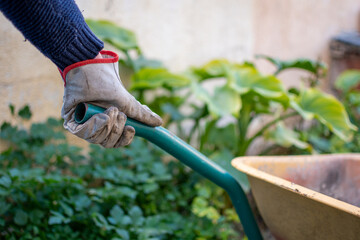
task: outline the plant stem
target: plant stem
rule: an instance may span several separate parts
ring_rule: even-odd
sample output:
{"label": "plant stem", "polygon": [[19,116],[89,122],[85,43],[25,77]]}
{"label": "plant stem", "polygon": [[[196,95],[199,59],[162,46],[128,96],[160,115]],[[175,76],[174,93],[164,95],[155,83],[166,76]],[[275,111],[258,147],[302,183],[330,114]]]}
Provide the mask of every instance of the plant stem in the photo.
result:
{"label": "plant stem", "polygon": [[249,145],[248,141],[246,139],[247,132],[249,124],[250,124],[251,118],[250,113],[251,115],[251,106],[248,104],[244,104],[240,111],[240,117],[238,121],[239,139],[238,139],[236,155],[239,156],[244,156],[246,153],[247,149]]}
{"label": "plant stem", "polygon": [[249,142],[249,144],[253,141],[258,137],[262,135],[263,135],[264,131],[265,131],[273,125],[279,121],[292,117],[298,115],[298,113],[296,112],[292,112],[287,114],[286,114],[275,119],[271,121],[265,125],[252,137],[248,140]]}
{"label": "plant stem", "polygon": [[187,139],[187,142],[190,143],[194,133],[199,126],[199,119],[195,119],[195,122],[192,128],[191,129],[191,130]]}

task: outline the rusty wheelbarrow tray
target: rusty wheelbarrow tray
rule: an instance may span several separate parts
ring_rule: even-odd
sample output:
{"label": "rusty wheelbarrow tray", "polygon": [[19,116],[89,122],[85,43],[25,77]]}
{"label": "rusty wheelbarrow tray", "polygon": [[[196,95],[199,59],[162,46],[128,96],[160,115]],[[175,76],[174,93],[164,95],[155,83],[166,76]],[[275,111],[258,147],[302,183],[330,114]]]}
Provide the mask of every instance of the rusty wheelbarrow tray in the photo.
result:
{"label": "rusty wheelbarrow tray", "polygon": [[248,177],[255,200],[261,215],[269,228],[277,239],[297,240],[322,239],[360,239],[360,154],[334,154],[330,155],[292,156],[240,157],[233,160],[232,165],[240,171],[245,173]]}

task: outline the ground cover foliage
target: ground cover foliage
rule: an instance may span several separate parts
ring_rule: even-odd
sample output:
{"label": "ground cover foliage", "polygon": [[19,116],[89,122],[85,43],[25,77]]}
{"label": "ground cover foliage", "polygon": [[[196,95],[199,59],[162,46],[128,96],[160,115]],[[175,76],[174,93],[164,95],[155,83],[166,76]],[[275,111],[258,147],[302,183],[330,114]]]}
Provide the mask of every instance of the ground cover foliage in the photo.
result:
{"label": "ground cover foliage", "polygon": [[92,144],[88,154],[84,154],[81,148],[68,144],[62,128],[62,121],[50,118],[44,123],[33,123],[29,130],[21,128],[21,122],[32,114],[26,106],[27,115],[20,113],[17,124],[2,123],[0,138],[8,144],[8,148],[0,154],[0,224],[1,228],[0,235],[2,239],[230,239],[239,235],[233,228],[233,221],[237,222],[234,210],[226,208],[223,191],[209,184],[206,188],[199,188],[199,176],[185,168],[182,164],[171,160],[166,163],[162,160],[164,153],[160,150],[140,139],[136,139],[129,147],[122,149],[105,149]]}

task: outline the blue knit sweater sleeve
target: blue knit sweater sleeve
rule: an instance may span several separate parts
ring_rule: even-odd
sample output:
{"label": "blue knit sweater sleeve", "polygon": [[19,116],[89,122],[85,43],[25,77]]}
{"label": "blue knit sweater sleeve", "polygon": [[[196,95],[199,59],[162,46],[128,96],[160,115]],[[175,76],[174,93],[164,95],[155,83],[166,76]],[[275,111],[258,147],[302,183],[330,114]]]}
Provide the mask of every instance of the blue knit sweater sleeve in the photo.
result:
{"label": "blue knit sweater sleeve", "polygon": [[87,25],[79,9],[73,0],[0,0],[0,9],[7,18],[21,31],[25,38],[38,48],[43,54],[51,60],[62,70],[66,67],[74,63],[85,60],[95,58],[99,52],[103,47],[103,42],[98,39],[91,31]]}

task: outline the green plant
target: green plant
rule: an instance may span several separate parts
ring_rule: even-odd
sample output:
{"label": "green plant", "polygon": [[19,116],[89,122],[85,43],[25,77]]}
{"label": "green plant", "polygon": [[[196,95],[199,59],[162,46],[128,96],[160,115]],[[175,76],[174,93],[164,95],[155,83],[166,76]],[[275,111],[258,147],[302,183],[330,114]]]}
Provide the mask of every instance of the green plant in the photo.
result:
{"label": "green plant", "polygon": [[[0,139],[9,147],[0,154],[0,213],[1,239],[149,239],[236,239],[240,235],[233,230],[233,222],[237,217],[234,210],[225,208],[222,190],[212,191],[210,195],[205,189],[199,189],[197,184],[200,177],[176,161],[163,161],[163,152],[139,139],[135,139],[129,147],[121,149],[106,149],[91,144],[89,154],[84,154],[82,149],[68,144],[62,128],[62,121],[50,118],[44,123],[33,123],[28,131],[19,124],[13,125],[7,122],[1,125]],[[26,111],[20,111],[20,116],[15,113],[13,105],[9,108],[20,123],[31,114],[29,107],[25,107]],[[211,194],[216,200],[208,201]],[[209,183],[210,188],[216,187]],[[207,201],[201,202],[201,197]]]}
{"label": "green plant", "polygon": [[359,130],[360,124],[359,120],[360,114],[360,95],[359,91],[360,77],[360,70],[347,70],[342,73],[335,81],[335,86],[338,92],[339,97],[341,101],[349,115],[350,121],[359,129],[355,133],[352,140],[347,142],[332,133],[328,131],[318,124],[314,124],[308,134],[304,135],[317,151],[321,153],[328,153],[351,152],[360,152],[360,134]]}
{"label": "green plant", "polygon": [[[268,148],[263,149],[259,154],[265,154],[276,145],[290,149],[294,148],[305,154],[314,152],[313,142],[303,135],[307,133],[299,127],[286,124],[285,120],[296,117],[302,119],[301,122],[315,120],[325,126],[324,131],[328,129],[344,141],[349,141],[356,127],[350,122],[344,107],[336,98],[319,90],[316,86],[320,80],[326,73],[326,66],[320,62],[307,59],[300,59],[285,61],[261,55],[257,56],[271,62],[277,68],[273,75],[264,75],[259,72],[254,64],[248,62],[240,63],[233,63],[223,59],[214,60],[200,67],[191,67],[181,74],[175,74],[168,71],[161,63],[157,66],[150,64],[144,56],[134,37],[126,37],[132,40],[132,48],[125,49],[114,43],[118,38],[118,34],[113,34],[109,31],[102,33],[110,24],[114,32],[123,31],[114,24],[108,22],[88,20],[93,30],[99,36],[107,35],[103,39],[124,53],[125,59],[120,60],[120,65],[125,64],[132,69],[130,89],[135,96],[163,117],[165,127],[176,126],[176,134],[185,140],[197,146],[200,151],[211,157],[220,156],[216,161],[227,170],[233,173],[246,189],[248,186],[245,176],[233,170],[230,160],[236,156],[246,155],[249,148],[257,139],[262,138],[273,144]],[[309,73],[309,77],[305,79],[310,87],[286,89],[277,75],[288,69],[299,69]],[[258,119],[266,119],[262,127],[256,131],[249,131]],[[216,81],[216,87],[209,91],[206,86],[212,81]],[[135,64],[141,58],[145,64],[139,66]],[[182,127],[186,123],[192,127],[187,131]],[[136,55],[128,52],[136,50]],[[144,98],[149,94],[152,98]]]}
{"label": "green plant", "polygon": [[[289,147],[294,146],[311,151],[311,144],[302,141],[299,135],[290,128],[286,128],[285,119],[298,115],[307,120],[316,119],[323,124],[343,140],[351,139],[352,131],[357,128],[352,125],[342,104],[335,98],[314,87],[320,78],[324,76],[326,69],[323,63],[306,59],[299,59],[292,61],[285,61],[261,55],[257,57],[266,59],[275,65],[277,69],[274,75],[262,75],[252,63],[231,63],[226,60],[214,60],[200,67],[192,67],[183,74],[174,74],[163,68],[155,68],[151,66],[137,67],[133,66],[134,73],[131,79],[131,90],[143,100],[144,93],[161,88],[163,93],[156,95],[152,101],[145,102],[167,120],[165,126],[173,123],[177,125],[177,134],[189,141],[193,140],[194,132],[198,137],[197,144],[200,150],[208,154],[227,149],[235,156],[245,155],[249,147],[257,138],[266,136],[277,144]],[[125,53],[126,59],[119,62],[135,62],[127,52],[135,48],[140,55],[141,49],[136,42],[135,37],[126,37],[132,40],[131,48],[119,47],[119,44],[114,44],[119,34],[113,34],[105,29],[111,25],[113,32],[119,32],[122,28],[108,22],[88,20],[93,30],[100,36],[107,35],[103,39]],[[304,70],[310,73],[310,88],[286,90],[281,81],[275,76],[281,72],[291,68]],[[249,135],[249,128],[253,121],[265,115],[273,118],[253,135]],[[207,82],[221,79],[223,81],[211,93],[203,87]],[[181,124],[185,121],[191,121],[193,126],[189,134],[185,134]],[[219,127],[219,122],[228,116],[232,117],[232,123]],[[185,107],[192,109],[190,113],[185,114],[181,109]],[[195,96],[199,102],[194,104],[194,99],[188,100],[190,96]],[[139,56],[144,59],[143,55]]]}

